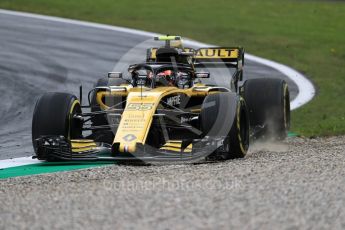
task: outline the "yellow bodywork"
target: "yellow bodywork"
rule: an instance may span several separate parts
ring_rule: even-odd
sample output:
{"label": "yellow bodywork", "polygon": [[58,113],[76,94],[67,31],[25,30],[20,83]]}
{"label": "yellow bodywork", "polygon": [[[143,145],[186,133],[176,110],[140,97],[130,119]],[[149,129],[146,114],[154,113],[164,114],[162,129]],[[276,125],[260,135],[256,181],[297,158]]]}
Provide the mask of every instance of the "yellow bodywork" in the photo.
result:
{"label": "yellow bodywork", "polygon": [[[202,84],[195,84],[192,88],[186,89],[180,89],[176,87],[160,87],[152,89],[144,87],[142,88],[139,87],[123,86],[124,90],[122,91],[103,91],[97,92],[96,100],[103,110],[112,109],[104,103],[104,97],[119,96],[127,96],[126,106],[121,116],[121,118],[113,143],[119,146],[118,152],[135,152],[138,144],[145,144],[154,115],[163,97],[170,95],[183,94],[189,97],[204,97],[211,93],[217,93],[215,92],[209,92],[212,87],[209,87]],[[161,148],[167,150],[181,150],[181,148],[174,148],[174,146],[168,145]],[[183,152],[190,152],[192,147],[190,144]],[[191,111],[195,112],[201,110],[195,108]]]}

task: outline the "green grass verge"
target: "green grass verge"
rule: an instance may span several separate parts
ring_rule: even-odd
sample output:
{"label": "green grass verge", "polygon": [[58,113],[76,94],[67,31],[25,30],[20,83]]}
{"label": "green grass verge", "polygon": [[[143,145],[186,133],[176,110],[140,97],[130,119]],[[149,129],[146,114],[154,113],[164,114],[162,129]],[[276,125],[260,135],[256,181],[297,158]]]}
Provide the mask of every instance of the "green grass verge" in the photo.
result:
{"label": "green grass verge", "polygon": [[0,4],[1,8],[46,14],[135,28],[163,33],[176,34],[195,39],[203,42],[221,45],[240,45],[245,47],[247,52],[289,65],[304,73],[311,78],[318,88],[318,93],[314,100],[307,105],[293,112],[292,117],[292,131],[308,136],[317,135],[330,135],[345,134],[345,12],[345,3],[341,1],[308,1],[286,0],[263,0],[259,1],[245,0],[220,0],[216,1],[204,0],[190,0],[160,1],[148,0],[142,1],[112,0],[58,0],[2,0]]}

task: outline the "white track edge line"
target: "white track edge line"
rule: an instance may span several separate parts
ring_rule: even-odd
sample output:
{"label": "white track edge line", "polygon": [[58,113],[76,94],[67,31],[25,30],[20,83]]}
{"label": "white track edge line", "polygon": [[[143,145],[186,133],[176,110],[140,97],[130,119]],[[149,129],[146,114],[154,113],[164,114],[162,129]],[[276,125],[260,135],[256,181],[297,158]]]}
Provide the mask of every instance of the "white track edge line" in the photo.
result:
{"label": "white track edge line", "polygon": [[[292,68],[282,64],[266,59],[249,54],[246,54],[246,59],[268,66],[277,70],[285,75],[293,81],[294,81],[298,88],[298,94],[296,98],[291,102],[291,109],[295,109],[309,102],[314,97],[315,93],[315,89],[311,81],[302,74]],[[78,20],[61,18],[60,17],[41,15],[37,14],[13,11],[0,9],[0,13],[9,15],[18,16],[50,21],[66,23],[70,24],[96,28],[121,32],[144,36],[151,37],[156,36],[156,33],[148,32],[139,30],[116,26],[107,25],[98,23],[88,22]],[[33,159],[29,157],[22,157],[18,158],[0,160],[0,169],[30,164],[39,163],[40,161]],[[215,46],[190,40],[185,41],[190,45],[201,46]]]}
{"label": "white track edge line", "polygon": [[[31,155],[30,157],[24,157],[14,158],[10,159],[0,160],[0,170],[2,169],[19,166],[28,165],[33,164],[40,163],[40,161],[36,159],[32,159]],[[1,174],[1,170],[0,172]]]}

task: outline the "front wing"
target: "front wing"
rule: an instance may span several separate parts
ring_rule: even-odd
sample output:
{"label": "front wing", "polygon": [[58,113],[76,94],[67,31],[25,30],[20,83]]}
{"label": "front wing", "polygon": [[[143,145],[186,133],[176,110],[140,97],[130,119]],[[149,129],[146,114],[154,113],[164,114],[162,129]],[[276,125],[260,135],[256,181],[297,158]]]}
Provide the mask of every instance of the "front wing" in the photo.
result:
{"label": "front wing", "polygon": [[135,153],[123,153],[113,154],[110,144],[96,143],[91,140],[74,140],[68,141],[62,136],[44,136],[35,140],[37,148],[36,152],[39,157],[35,156],[40,160],[55,161],[136,161],[155,162],[178,161],[194,161],[196,162],[207,158],[210,154],[221,150],[224,138],[212,138],[206,137],[202,139],[172,141],[168,142],[159,149],[144,145],[139,146]]}

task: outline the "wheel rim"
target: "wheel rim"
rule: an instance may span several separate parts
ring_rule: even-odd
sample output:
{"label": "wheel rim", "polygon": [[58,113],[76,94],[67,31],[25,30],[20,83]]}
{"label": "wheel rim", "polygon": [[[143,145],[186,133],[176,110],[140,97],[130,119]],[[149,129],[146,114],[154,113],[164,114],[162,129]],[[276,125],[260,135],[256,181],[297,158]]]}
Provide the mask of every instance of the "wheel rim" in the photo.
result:
{"label": "wheel rim", "polygon": [[81,112],[80,103],[78,100],[74,100],[71,106],[68,117],[69,121],[68,124],[68,140],[81,136],[82,132],[82,125],[76,124],[74,119],[73,118],[74,115],[79,112],[79,113]]}
{"label": "wheel rim", "polygon": [[244,145],[243,148],[244,151],[246,152],[248,148],[249,142],[249,125],[247,121],[246,112],[244,108],[242,108],[240,116],[240,129],[241,143],[242,144]]}

